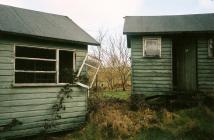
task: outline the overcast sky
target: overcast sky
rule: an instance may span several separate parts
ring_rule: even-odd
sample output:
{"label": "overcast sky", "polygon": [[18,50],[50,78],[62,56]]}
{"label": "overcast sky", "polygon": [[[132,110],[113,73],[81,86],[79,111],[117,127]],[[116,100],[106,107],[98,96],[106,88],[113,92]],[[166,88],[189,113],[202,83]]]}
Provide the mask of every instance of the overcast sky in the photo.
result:
{"label": "overcast sky", "polygon": [[122,33],[123,25],[123,16],[140,15],[162,15],[185,14],[208,13],[214,13],[214,0],[0,0],[0,3],[3,4],[40,11],[52,13],[69,16],[69,17],[94,37],[99,29],[103,28],[106,30],[114,31]]}

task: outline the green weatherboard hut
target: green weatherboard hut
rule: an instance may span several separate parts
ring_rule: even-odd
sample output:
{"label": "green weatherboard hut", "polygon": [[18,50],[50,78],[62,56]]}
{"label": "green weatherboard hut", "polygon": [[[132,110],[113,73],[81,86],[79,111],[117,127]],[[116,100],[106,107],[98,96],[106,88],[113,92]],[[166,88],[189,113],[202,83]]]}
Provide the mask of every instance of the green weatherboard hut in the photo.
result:
{"label": "green weatherboard hut", "polygon": [[173,94],[179,94],[180,93],[185,94],[199,92],[210,93],[214,93],[214,14],[196,14],[194,15],[186,15],[164,16],[129,16],[125,17],[124,34],[127,35],[128,47],[131,48],[132,74],[132,94],[137,95],[142,95],[146,97],[153,96]]}
{"label": "green weatherboard hut", "polygon": [[[96,41],[71,20],[68,17],[59,15],[45,13],[18,8],[2,5],[0,5],[0,139],[27,136],[37,134],[41,132],[49,126],[50,121],[53,116],[53,107],[61,90],[67,83],[71,83],[72,78],[71,73],[78,70],[83,61],[87,52],[88,45],[100,45]],[[67,108],[59,111],[61,118],[54,122],[55,127],[51,127],[47,132],[54,132],[71,129],[75,128],[85,121],[85,117],[87,110],[87,91],[85,88],[75,85],[70,87],[72,90],[70,94],[71,98],[65,100],[64,106]]]}

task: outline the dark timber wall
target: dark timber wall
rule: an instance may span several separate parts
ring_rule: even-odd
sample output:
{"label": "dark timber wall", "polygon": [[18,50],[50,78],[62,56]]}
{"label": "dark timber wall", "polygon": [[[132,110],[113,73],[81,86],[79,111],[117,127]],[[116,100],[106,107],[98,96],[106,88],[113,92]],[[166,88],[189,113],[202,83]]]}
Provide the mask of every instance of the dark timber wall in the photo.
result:
{"label": "dark timber wall", "polygon": [[[30,41],[28,37],[28,39],[22,39],[18,38],[14,40],[10,40],[9,38],[1,38],[0,41],[0,126],[8,124],[11,120],[15,118],[22,122],[24,124],[17,126],[13,127],[11,130],[3,132],[2,133],[0,129],[0,139],[5,138],[24,136],[26,136],[40,133],[44,128],[45,119],[51,118],[51,109],[56,100],[57,95],[61,88],[60,86],[29,87],[13,87],[14,73],[14,43],[18,45],[22,45],[39,46],[57,48],[76,49],[77,54],[77,69],[78,69],[87,51],[87,46],[77,46],[69,44],[53,43],[44,42],[40,41]],[[83,88],[77,87],[79,86],[74,86],[71,94],[72,98],[70,99],[66,99],[66,104],[65,102],[66,109],[65,111],[61,111],[62,119],[60,119],[55,123],[57,124],[56,128],[49,129],[51,132],[64,130],[71,129],[78,126],[83,123],[84,123],[87,110],[87,91]]]}
{"label": "dark timber wall", "polygon": [[[132,94],[141,94],[145,96],[160,95],[167,94],[171,92],[173,88],[173,84],[172,63],[172,38],[162,37],[161,42],[162,46],[161,47],[161,58],[143,58],[143,45],[142,36],[129,36],[131,49],[132,72]],[[209,92],[214,93],[214,58],[208,58],[208,37],[197,37],[197,59],[196,57],[197,68],[196,73],[197,71],[196,81],[198,90],[206,93]]]}
{"label": "dark timber wall", "polygon": [[172,43],[171,39],[167,38],[162,38],[161,41],[162,46],[161,51],[161,58],[143,58],[143,53],[142,36],[137,36],[135,37],[131,37],[131,51],[132,71],[132,93],[135,94],[142,94],[146,96],[159,95],[165,94],[169,93],[172,89]]}
{"label": "dark timber wall", "polygon": [[198,41],[198,60],[197,67],[198,65],[198,89],[201,91],[206,92],[210,92],[214,93],[214,58],[208,58],[208,38],[199,38]]}

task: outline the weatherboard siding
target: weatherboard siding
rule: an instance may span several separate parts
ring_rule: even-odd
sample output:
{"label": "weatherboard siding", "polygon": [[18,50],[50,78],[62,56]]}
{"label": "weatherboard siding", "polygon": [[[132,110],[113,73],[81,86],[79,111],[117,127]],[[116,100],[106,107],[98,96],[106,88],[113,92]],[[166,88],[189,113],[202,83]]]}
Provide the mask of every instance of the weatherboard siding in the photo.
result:
{"label": "weatherboard siding", "polygon": [[[76,69],[78,69],[82,62],[87,51],[87,47],[75,46],[65,44],[63,45],[57,44],[42,43],[34,41],[28,41],[12,40],[7,39],[3,40],[0,40],[0,126],[8,124],[11,120],[15,118],[22,122],[24,124],[13,127],[11,130],[4,132],[0,132],[0,139],[5,138],[19,137],[23,136],[27,136],[40,133],[44,128],[45,119],[49,119],[52,115],[51,114],[51,108],[56,101],[58,93],[62,87],[58,86],[52,86],[30,87],[13,87],[14,73],[14,44],[26,45],[33,46],[39,46],[55,48],[72,49],[76,49]],[[83,88],[76,86],[71,87],[73,90],[71,94],[72,98],[65,101],[66,110],[61,112],[62,119],[56,121],[57,126],[54,128],[52,128],[48,131],[53,132],[71,129],[76,127],[83,123],[84,123],[87,110],[87,91]]]}
{"label": "weatherboard siding", "polygon": [[131,51],[132,71],[132,93],[135,94],[142,94],[145,96],[160,95],[169,93],[172,89],[172,43],[171,39],[167,38],[162,38],[161,43],[161,58],[153,58],[155,59],[149,58],[143,58],[143,52],[142,37],[140,36],[138,37],[132,37],[131,40]]}
{"label": "weatherboard siding", "polygon": [[208,92],[214,92],[214,58],[209,58],[208,55],[208,39],[206,38],[199,38],[198,41],[198,56],[197,54],[198,58],[197,64],[198,70],[198,87],[199,91]]}

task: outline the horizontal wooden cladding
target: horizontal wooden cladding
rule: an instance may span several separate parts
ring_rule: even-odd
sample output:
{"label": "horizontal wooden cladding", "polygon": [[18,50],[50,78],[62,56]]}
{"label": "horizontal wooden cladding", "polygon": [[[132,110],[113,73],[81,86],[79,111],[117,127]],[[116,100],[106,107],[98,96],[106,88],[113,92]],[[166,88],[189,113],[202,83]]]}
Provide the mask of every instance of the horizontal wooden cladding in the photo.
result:
{"label": "horizontal wooden cladding", "polygon": [[[30,123],[25,123],[24,121],[22,125],[21,125],[15,126],[17,127],[12,128],[11,132],[14,132],[15,129],[15,131],[29,129],[35,128],[44,127],[45,121],[43,120],[34,122],[33,121]],[[70,123],[70,124],[74,123],[78,123],[83,122],[85,121],[85,117],[81,116],[76,116],[78,117],[73,117],[69,118],[61,119],[55,121],[56,125],[66,124]]]}
{"label": "horizontal wooden cladding", "polygon": [[14,64],[10,64],[6,63],[8,64],[0,63],[0,70],[13,70],[14,68]]}
{"label": "horizontal wooden cladding", "polygon": [[143,76],[141,77],[137,77],[134,75],[132,75],[136,78],[133,78],[133,81],[136,81],[134,80],[139,81],[171,81],[171,77],[170,76],[166,77],[147,77]]}
{"label": "horizontal wooden cladding", "polygon": [[208,38],[202,38],[198,40],[198,89],[201,91],[208,92],[206,91],[213,92],[214,92],[214,59],[210,58],[208,58]]}
{"label": "horizontal wooden cladding", "polygon": [[[12,93],[4,94],[0,94],[0,102],[2,101],[6,101],[21,100],[25,100],[40,99],[55,98],[56,98],[58,94],[57,92],[52,92],[54,93],[24,93],[26,94],[20,93],[16,94]],[[86,91],[85,93],[83,92],[72,92],[69,94],[73,97],[80,97],[85,96]]]}
{"label": "horizontal wooden cladding", "polygon": [[138,91],[139,91],[143,93],[144,92],[154,92],[152,91],[157,92],[168,92],[172,90],[172,88],[162,88],[164,87],[156,88],[147,88],[141,87],[143,88],[137,87],[133,87]]}
{"label": "horizontal wooden cladding", "polygon": [[[13,87],[15,88],[7,89],[0,89],[0,94],[26,94],[41,93],[58,93],[61,89],[63,87]],[[84,94],[86,91],[87,90],[81,87],[72,87],[72,93],[79,92]]]}
{"label": "horizontal wooden cladding", "polygon": [[[50,110],[52,108],[53,104],[49,103],[45,103],[47,104],[40,104],[28,106],[25,105],[21,106],[4,106],[6,107],[1,106],[0,108],[0,112],[1,114],[3,113],[7,113],[22,112],[30,111],[43,110],[47,110],[45,109]],[[70,102],[62,103],[67,107],[65,108],[80,107],[85,107],[86,105],[86,101],[79,101],[77,102],[74,101]]]}
{"label": "horizontal wooden cladding", "polygon": [[0,51],[4,51],[13,52],[14,50],[13,46],[15,45],[11,44],[4,44],[0,43]]}
{"label": "horizontal wooden cladding", "polygon": [[9,76],[14,74],[15,73],[11,70],[0,70],[0,76]]}
{"label": "horizontal wooden cladding", "polygon": [[[35,105],[44,104],[48,104],[55,103],[56,98],[44,98],[42,99],[34,99],[18,100],[2,101],[0,102],[0,106],[2,107],[17,106]],[[86,98],[84,97],[73,97],[66,102],[75,102],[73,101],[77,102],[86,101]]]}
{"label": "horizontal wooden cladding", "polygon": [[210,63],[205,63],[208,65],[202,65],[198,64],[201,66],[198,66],[198,69],[202,74],[204,70],[204,72],[209,71],[213,72],[214,75],[214,61],[212,65],[212,63],[208,64]]}
{"label": "horizontal wooden cladding", "polygon": [[[8,50],[4,51],[6,50],[0,50],[0,57],[6,57],[13,58],[14,57],[14,53],[11,51],[6,51]],[[1,47],[1,46],[0,45],[0,47]]]}
{"label": "horizontal wooden cladding", "polygon": [[8,89],[12,88],[12,82],[5,81],[1,82],[3,81],[0,81],[0,89]]}
{"label": "horizontal wooden cladding", "polygon": [[171,87],[171,83],[172,85],[171,81],[166,81],[162,82],[158,81],[148,81],[138,80],[134,80],[132,81],[133,85],[137,86],[148,87]]}
{"label": "horizontal wooden cladding", "polygon": [[162,63],[166,63],[171,64],[172,60],[167,58],[168,59],[160,58],[155,59],[143,58],[145,59],[141,58],[143,59],[132,59],[132,63],[134,63],[131,65],[135,65],[137,63],[141,64],[142,63],[149,63],[153,64],[156,63],[156,65],[161,65]]}
{"label": "horizontal wooden cladding", "polygon": [[[15,118],[19,119],[22,118],[24,119],[28,117],[32,117],[41,116],[50,115],[52,114],[51,109],[51,108],[48,110],[37,110],[22,112],[21,112],[5,113],[1,114],[0,119],[1,123],[5,122],[11,119]],[[66,110],[63,110],[58,113],[62,114],[62,118],[64,114],[69,113],[71,116],[70,112],[71,113],[79,112],[86,113],[87,109],[86,111],[86,107],[73,107],[69,108],[66,108]]]}
{"label": "horizontal wooden cladding", "polygon": [[10,57],[1,57],[0,55],[0,63],[5,64],[13,64],[14,63],[14,59]]}
{"label": "horizontal wooden cladding", "polygon": [[[54,115],[50,113],[48,114],[41,115],[35,116],[31,116],[27,117],[19,118],[20,121],[24,123],[23,124],[33,123],[43,121],[46,119],[49,119],[53,117],[52,115]],[[75,117],[85,117],[85,113],[87,113],[82,110],[79,111],[71,112],[67,112],[61,113],[62,120],[65,119],[67,119]],[[9,120],[5,120],[1,121],[1,124],[8,124],[9,121],[10,123],[11,119],[7,119]]]}
{"label": "horizontal wooden cladding", "polygon": [[[28,127],[27,125],[25,129],[10,131],[6,132],[1,135],[0,138],[2,137],[2,138],[6,137],[9,138],[13,138],[14,136],[19,137],[23,137],[23,135],[24,133],[26,137],[27,136],[38,134],[42,132],[43,129],[44,131],[44,122],[40,122],[42,123],[38,123],[33,126],[35,127],[30,128],[26,128]],[[59,121],[54,129],[54,127],[48,130],[48,132],[60,132],[58,131],[73,129],[77,127],[81,124],[82,124],[84,120],[81,118],[73,118],[71,119],[65,123],[59,123]]]}
{"label": "horizontal wooden cladding", "polygon": [[143,65],[141,66],[132,66],[132,70],[134,71],[138,71],[138,72],[142,71],[143,73],[143,70],[171,70],[172,68],[172,66],[168,65],[164,65],[160,66],[156,65],[144,65],[146,66]]}
{"label": "horizontal wooden cladding", "polygon": [[132,38],[131,43],[131,50],[132,60],[131,58],[132,64],[132,93],[135,94],[143,94],[144,96],[161,95],[167,93],[172,90],[172,50],[172,43],[171,39],[166,38],[162,38],[161,43],[161,58],[143,58],[142,49],[142,37],[137,37],[139,38]]}
{"label": "horizontal wooden cladding", "polygon": [[0,82],[12,82],[13,80],[13,76],[1,76],[0,78]]}
{"label": "horizontal wooden cladding", "polygon": [[134,69],[132,75],[136,76],[137,78],[137,76],[142,77],[170,77],[170,74],[172,73],[167,73],[169,72],[165,73],[153,72],[147,72],[135,70]]}
{"label": "horizontal wooden cladding", "polygon": [[170,91],[163,92],[157,91],[143,91],[136,89],[134,89],[133,92],[133,94],[141,94],[146,97],[158,95],[164,95],[169,94],[172,92]]}

